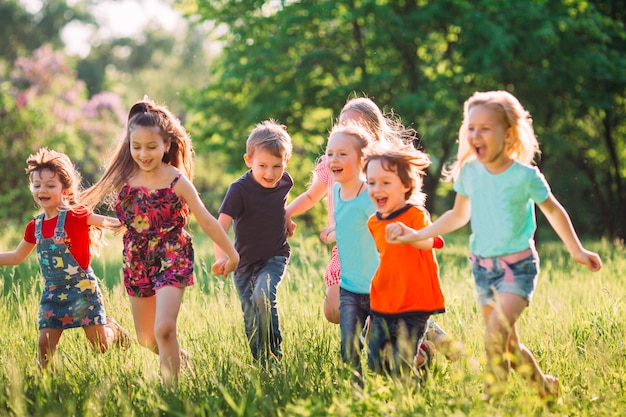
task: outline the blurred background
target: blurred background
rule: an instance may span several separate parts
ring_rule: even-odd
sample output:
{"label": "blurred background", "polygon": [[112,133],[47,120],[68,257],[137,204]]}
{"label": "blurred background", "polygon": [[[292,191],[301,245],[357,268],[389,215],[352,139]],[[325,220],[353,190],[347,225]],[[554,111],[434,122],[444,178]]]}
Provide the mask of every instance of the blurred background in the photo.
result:
{"label": "blurred background", "polygon": [[[420,145],[433,159],[425,185],[429,209],[435,217],[452,205],[452,184],[441,182],[440,169],[454,159],[463,103],[474,91],[505,89],[517,96],[532,116],[543,154],[536,160],[581,235],[623,240],[626,234],[626,1],[534,0],[511,2],[507,0],[363,1],[153,0],[0,0],[0,165],[4,171],[0,185],[0,227],[22,227],[36,211],[24,170],[26,157],[43,145],[67,153],[81,170],[86,187],[98,179],[123,129],[127,108],[145,95],[169,107],[183,122],[192,137],[196,153],[195,182],[208,209],[215,215],[229,184],[246,170],[242,158],[248,133],[257,122],[272,117],[288,127],[296,149],[288,168],[296,183],[292,198],[307,188],[316,159],[323,153],[327,135],[345,101],[354,96],[369,96],[385,111],[418,131]],[[316,232],[325,222],[323,205],[298,218],[299,232]]]}

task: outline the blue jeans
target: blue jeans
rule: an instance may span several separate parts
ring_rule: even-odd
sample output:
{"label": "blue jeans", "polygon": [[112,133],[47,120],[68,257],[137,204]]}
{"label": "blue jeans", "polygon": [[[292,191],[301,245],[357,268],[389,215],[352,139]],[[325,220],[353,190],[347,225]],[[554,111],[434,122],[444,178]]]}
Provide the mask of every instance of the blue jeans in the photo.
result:
{"label": "blue jeans", "polygon": [[363,346],[359,338],[360,333],[370,312],[370,298],[369,294],[357,294],[340,287],[340,300],[339,304],[340,318],[341,344],[341,355],[344,362],[349,365],[355,370],[361,373],[360,353],[362,350]]}
{"label": "blue jeans", "polygon": [[[403,369],[407,370],[413,367],[414,359],[417,354],[419,345],[424,337],[430,313],[414,313],[396,317],[388,317],[373,315],[371,321],[371,334],[368,346],[368,367],[376,373],[387,373],[393,375],[400,375]],[[392,352],[385,354],[387,346],[391,346]]]}
{"label": "blue jeans", "polygon": [[247,270],[235,273],[234,282],[238,292],[244,318],[244,325],[245,331],[253,357],[264,365],[270,357],[270,352],[279,361],[282,357],[281,344],[282,340],[277,309],[277,289],[285,274],[289,258],[282,256],[275,256],[263,264],[255,266]]}

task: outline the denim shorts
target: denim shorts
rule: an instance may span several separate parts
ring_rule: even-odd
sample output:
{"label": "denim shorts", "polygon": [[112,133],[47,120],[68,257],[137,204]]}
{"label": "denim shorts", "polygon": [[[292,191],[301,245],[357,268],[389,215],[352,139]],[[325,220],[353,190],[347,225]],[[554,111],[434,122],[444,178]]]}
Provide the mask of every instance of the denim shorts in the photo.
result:
{"label": "denim shorts", "polygon": [[475,281],[478,300],[482,306],[487,306],[494,302],[497,293],[512,293],[520,296],[530,302],[537,283],[539,268],[539,258],[534,254],[522,260],[508,265],[512,273],[512,279],[505,278],[506,264],[499,258],[492,258],[494,269],[489,269],[480,265],[478,259],[472,262],[472,270]]}

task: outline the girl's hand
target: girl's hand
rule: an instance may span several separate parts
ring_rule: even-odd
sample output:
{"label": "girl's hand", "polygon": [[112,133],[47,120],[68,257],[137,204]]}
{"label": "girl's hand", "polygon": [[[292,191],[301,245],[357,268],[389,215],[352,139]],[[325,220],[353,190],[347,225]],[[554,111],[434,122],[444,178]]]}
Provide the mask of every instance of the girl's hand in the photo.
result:
{"label": "girl's hand", "polygon": [[225,275],[225,267],[228,260],[227,258],[220,258],[222,259],[217,259],[215,263],[212,266],[212,273],[217,276],[223,275],[225,279],[227,275],[227,272]]}
{"label": "girl's hand", "polygon": [[421,240],[419,237],[419,232],[407,226],[401,222],[394,222],[386,226],[386,239],[389,243],[396,244],[403,244],[410,243]]}
{"label": "girl's hand", "polygon": [[599,271],[602,267],[602,262],[600,256],[597,254],[589,251],[583,248],[581,251],[573,255],[575,260],[580,263],[587,266],[591,271],[595,272]]}
{"label": "girl's hand", "polygon": [[329,244],[335,241],[335,227],[334,225],[332,226],[328,226],[323,229],[320,233],[320,240],[326,244]]}

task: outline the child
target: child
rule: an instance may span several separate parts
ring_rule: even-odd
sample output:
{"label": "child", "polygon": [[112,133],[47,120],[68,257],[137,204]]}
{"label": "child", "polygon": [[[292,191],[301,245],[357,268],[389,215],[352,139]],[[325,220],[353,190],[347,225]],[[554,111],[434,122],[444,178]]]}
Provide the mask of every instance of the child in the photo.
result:
{"label": "child", "polygon": [[430,315],[445,312],[444,300],[439,281],[438,265],[434,253],[434,247],[441,247],[442,241],[438,237],[404,245],[391,245],[385,241],[385,227],[392,222],[401,221],[408,226],[419,230],[430,223],[429,215],[424,206],[426,196],[422,192],[422,179],[430,162],[428,156],[410,145],[399,147],[382,147],[368,155],[365,165],[369,195],[378,210],[368,219],[368,226],[380,255],[380,263],[372,280],[370,292],[371,332],[368,349],[368,366],[375,372],[397,375],[407,368],[412,368],[427,327]]}
{"label": "child", "polygon": [[[245,331],[253,357],[265,368],[270,362],[275,364],[282,359],[282,339],[277,308],[277,289],[285,274],[290,255],[290,247],[287,241],[285,207],[287,196],[293,185],[293,180],[285,170],[292,153],[291,139],[284,126],[269,120],[256,125],[247,139],[244,160],[249,170],[230,185],[221,207],[218,221],[227,233],[233,224],[235,239],[235,246],[241,257],[240,264],[235,272],[234,279],[243,311]],[[212,268],[215,274],[221,274],[226,260],[221,249],[215,246],[216,261]]]}
{"label": "child", "polygon": [[92,250],[97,250],[102,238],[102,227],[113,227],[121,225],[117,219],[96,214],[88,210],[76,200],[80,189],[81,177],[68,157],[64,154],[43,147],[35,154],[29,156],[27,160],[30,187],[34,200],[43,211],[27,225],[23,239],[13,252],[0,253],[0,265],[19,265],[37,247],[38,258],[45,284],[40,303],[39,322],[40,333],[38,347],[40,367],[45,370],[52,359],[64,330],[71,328],[82,327],[92,347],[104,353],[114,341],[124,350],[130,346],[130,334],[111,317],[107,316],[97,278],[90,265]]}
{"label": "child", "polygon": [[376,210],[367,193],[366,183],[362,171],[365,152],[374,139],[370,133],[359,124],[351,122],[337,125],[331,131],[326,150],[326,161],[336,183],[333,189],[334,213],[335,225],[324,229],[321,234],[322,240],[328,240],[330,234],[335,234],[341,266],[340,293],[340,312],[341,354],[343,361],[352,367],[356,383],[362,384],[360,357],[362,345],[358,335],[370,313],[370,286],[371,280],[378,266],[378,254],[373,240],[367,228],[367,220]]}
{"label": "child", "polygon": [[[339,118],[339,123],[346,123],[351,121],[361,123],[373,136],[375,143],[386,142],[399,146],[412,143],[416,136],[415,130],[405,127],[395,118],[385,116],[381,110],[372,99],[365,97],[356,97],[348,100],[342,109]],[[321,240],[328,244],[335,242],[332,227],[334,225],[332,192],[334,181],[327,168],[326,158],[324,154],[315,169],[314,178],[312,183],[306,192],[295,198],[287,207],[288,224],[290,218],[308,210],[316,204],[326,195],[328,210],[328,224],[332,229],[324,229],[320,235]],[[334,324],[339,324],[339,296],[340,264],[338,256],[337,245],[332,248],[332,256],[325,273],[326,295],[324,302],[324,313],[327,320]],[[431,343],[425,343],[420,351],[419,362],[426,363],[429,355],[433,354],[432,343],[451,360],[458,358],[458,354],[462,348],[459,343],[454,341],[435,321],[429,321],[426,337]]]}
{"label": "child", "polygon": [[[397,123],[393,119],[385,117],[379,107],[370,99],[366,97],[356,97],[347,101],[341,111],[339,118],[339,123],[344,123],[349,121],[362,122],[374,137],[375,141],[392,141],[399,144],[402,140],[412,140],[415,132],[410,129],[405,129],[401,124]],[[320,201],[323,197],[327,195],[328,225],[332,227],[334,225],[332,192],[334,180],[327,168],[326,155],[322,155],[315,169],[313,181],[307,191],[294,199],[287,207],[288,222],[292,217],[307,211]],[[324,316],[330,323],[339,324],[339,293],[340,267],[337,246],[333,245],[331,258],[324,275],[326,286],[326,296],[324,300]],[[335,239],[327,240],[333,236],[331,231],[330,236],[320,235],[321,239],[326,243],[333,243]]]}
{"label": "child", "polygon": [[202,229],[227,255],[222,272],[225,276],[236,267],[240,258],[227,235],[203,204],[192,182],[192,146],[190,137],[176,117],[165,107],[145,98],[130,107],[125,135],[121,138],[111,162],[101,180],[88,190],[85,199],[94,205],[112,192],[116,195],[115,208],[118,217],[125,226],[123,260],[124,284],[129,295],[139,344],[159,355],[161,376],[166,387],[177,383],[180,367],[188,365],[188,353],[179,347],[176,323],[185,288],[194,284],[194,255],[191,237],[184,228],[191,210]]}
{"label": "child", "polygon": [[453,208],[445,213],[430,226],[418,231],[397,222],[387,227],[387,239],[392,243],[411,243],[456,230],[471,220],[472,234],[470,241],[472,268],[486,326],[485,342],[487,361],[486,399],[498,395],[511,367],[530,370],[529,378],[542,397],[556,397],[559,393],[559,380],[543,373],[529,349],[519,342],[516,323],[523,310],[529,305],[537,282],[539,261],[534,244],[533,237],[536,227],[533,204],[537,204],[576,261],[585,265],[592,271],[598,271],[602,265],[600,257],[584,248],[578,238],[567,213],[553,195],[543,176],[537,168],[530,165],[539,148],[530,116],[515,97],[506,91],[475,92],[464,104],[464,118],[459,133],[459,147],[456,160],[447,177],[454,180],[454,188],[457,193]]}

